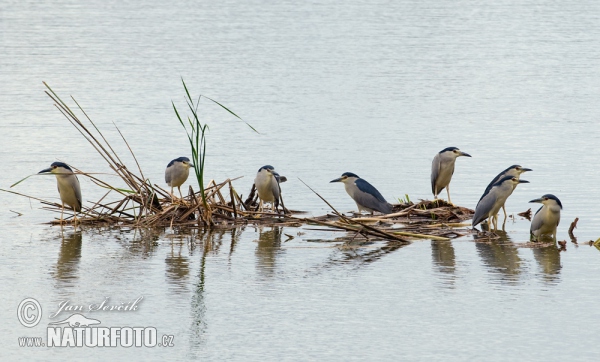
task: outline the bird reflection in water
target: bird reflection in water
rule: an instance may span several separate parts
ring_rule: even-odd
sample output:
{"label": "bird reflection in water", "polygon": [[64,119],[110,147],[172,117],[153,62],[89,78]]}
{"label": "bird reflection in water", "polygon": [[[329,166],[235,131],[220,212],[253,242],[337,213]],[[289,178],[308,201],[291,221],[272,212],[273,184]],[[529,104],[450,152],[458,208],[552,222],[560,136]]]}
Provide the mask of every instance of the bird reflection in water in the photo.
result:
{"label": "bird reflection in water", "polygon": [[437,271],[443,275],[442,281],[446,285],[451,287],[454,286],[456,268],[455,251],[451,241],[431,241],[432,259],[433,264],[437,269]]}
{"label": "bird reflection in water", "polygon": [[495,233],[499,238],[498,239],[480,238],[474,236],[476,243],[476,248],[483,263],[488,269],[493,276],[498,277],[501,283],[514,284],[518,282],[521,274],[524,263],[519,254],[518,247],[513,243],[511,239],[505,231],[496,230]]}
{"label": "bird reflection in water", "polygon": [[189,258],[182,255],[182,249],[186,244],[181,243],[177,244],[172,243],[170,253],[165,257],[166,275],[167,279],[173,286],[176,293],[186,292],[188,283],[189,271]]}
{"label": "bird reflection in water", "polygon": [[269,228],[259,228],[259,234],[257,242],[256,256],[257,260],[257,266],[262,275],[271,276],[275,273],[277,257],[283,252],[281,248],[281,240],[283,232],[283,228],[278,226],[274,226]]}
{"label": "bird reflection in water", "polygon": [[310,273],[318,274],[326,270],[330,270],[336,267],[352,267],[355,269],[360,269],[372,263],[377,261],[401,248],[408,246],[411,243],[392,241],[375,241],[373,240],[366,243],[345,242],[332,249],[334,251],[327,261],[311,269]]}
{"label": "bird reflection in water", "polygon": [[[475,236],[477,250],[483,262],[495,276],[499,276],[502,283],[514,284],[519,281],[526,264],[519,254],[519,249],[527,250],[527,243],[514,243],[506,232],[496,231],[499,239],[478,238]],[[550,243],[543,245],[537,245],[531,249],[535,260],[539,267],[544,282],[556,282],[560,280],[560,252],[555,243]]]}
{"label": "bird reflection in water", "polygon": [[72,233],[66,234],[61,233],[61,237],[62,239],[58,258],[55,271],[54,271],[53,275],[57,280],[68,283],[73,281],[78,278],[77,274],[81,257],[82,245],[82,231],[77,231]]}
{"label": "bird reflection in water", "polygon": [[536,248],[532,248],[534,257],[539,266],[539,270],[541,271],[543,280],[544,282],[553,283],[557,283],[560,279],[560,271],[561,269],[560,250],[553,244],[545,247]]}

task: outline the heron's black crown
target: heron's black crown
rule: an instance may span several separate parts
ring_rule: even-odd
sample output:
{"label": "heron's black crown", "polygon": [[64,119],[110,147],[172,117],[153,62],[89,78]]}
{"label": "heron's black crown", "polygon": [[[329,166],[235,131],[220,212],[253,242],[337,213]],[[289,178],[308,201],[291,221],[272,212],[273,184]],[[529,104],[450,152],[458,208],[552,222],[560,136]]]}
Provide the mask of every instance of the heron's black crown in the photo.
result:
{"label": "heron's black crown", "polygon": [[269,170],[274,170],[274,167],[270,165],[264,165],[266,166],[262,166],[258,171],[259,172],[264,169]]}
{"label": "heron's black crown", "polygon": [[190,162],[189,158],[185,157],[180,157],[170,161],[170,162],[167,167],[173,166],[172,165],[176,162]]}
{"label": "heron's black crown", "polygon": [[563,207],[561,202],[555,195],[551,194],[546,194],[542,196],[542,199],[548,198],[546,199],[551,199],[555,200],[562,210]]}
{"label": "heron's black crown", "polygon": [[444,149],[439,152],[440,154],[445,152],[450,151],[458,150],[458,148],[456,147],[448,147]]}
{"label": "heron's black crown", "polygon": [[71,171],[73,170],[66,164],[62,162],[53,162],[51,165],[51,167],[62,167],[67,169]]}
{"label": "heron's black crown", "polygon": [[349,172],[346,172],[342,174],[342,178],[343,176],[350,177],[360,178],[359,176],[353,173]]}

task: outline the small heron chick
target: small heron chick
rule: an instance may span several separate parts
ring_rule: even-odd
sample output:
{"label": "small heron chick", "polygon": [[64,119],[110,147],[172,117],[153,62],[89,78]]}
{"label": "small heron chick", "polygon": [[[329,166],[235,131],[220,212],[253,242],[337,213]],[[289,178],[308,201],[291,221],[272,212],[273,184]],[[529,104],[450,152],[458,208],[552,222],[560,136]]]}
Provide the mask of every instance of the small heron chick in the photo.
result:
{"label": "small heron chick", "polygon": [[77,212],[80,212],[82,207],[82,199],[80,185],[77,177],[72,170],[67,164],[60,162],[53,162],[50,168],[44,169],[38,173],[51,173],[56,176],[58,189],[62,205],[61,216],[60,221],[63,222],[63,218],[65,203],[74,210],[74,222],[77,223]]}
{"label": "small heron chick", "polygon": [[331,181],[329,183],[340,182],[344,183],[345,189],[351,198],[356,202],[359,212],[366,211],[373,214],[373,211],[378,211],[384,214],[389,214],[392,210],[392,205],[388,203],[377,189],[365,180],[353,173],[349,172],[345,172],[338,178]]}
{"label": "small heron chick", "polygon": [[181,199],[183,198],[180,187],[187,179],[189,175],[189,169],[194,167],[189,158],[185,157],[179,157],[169,162],[166,168],[165,173],[165,181],[167,185],[171,187],[171,194],[174,198],[173,189],[175,187],[177,187],[179,191]]}
{"label": "small heron chick", "polygon": [[453,175],[454,171],[456,158],[462,156],[471,157],[471,156],[455,147],[448,147],[439,152],[434,158],[432,162],[431,183],[434,199],[437,199],[440,192],[441,192],[445,187],[448,195],[448,202],[451,203],[449,188],[449,184]]}
{"label": "small heron chick", "polygon": [[[518,184],[523,183],[527,183],[530,181],[522,180],[515,176],[506,176],[494,184],[492,188],[485,193],[477,204],[472,223],[473,228],[486,219],[488,219],[488,224],[491,226],[490,220],[497,214],[500,208],[504,205],[506,201]],[[494,229],[497,230],[497,220],[494,220]]]}
{"label": "small heron chick", "polygon": [[263,202],[272,204],[275,212],[279,205],[281,189],[279,184],[281,180],[281,176],[276,172],[273,166],[269,165],[265,165],[258,170],[254,183],[259,197],[259,210],[263,210]]}
{"label": "small heron chick", "polygon": [[[492,187],[496,183],[506,176],[510,176],[519,178],[522,173],[529,171],[533,171],[532,169],[526,168],[519,165],[513,165],[499,173],[489,184],[486,188],[482,197],[487,194]],[[507,214],[505,209],[505,205],[503,203],[502,208],[504,215],[504,222],[506,222]],[[492,216],[497,224],[497,215]],[[516,188],[516,183],[513,189]]]}
{"label": "small heron chick", "polygon": [[561,201],[555,196],[551,194],[546,194],[540,198],[529,201],[531,203],[542,203],[543,205],[536,213],[533,218],[530,229],[531,239],[537,241],[543,235],[548,235],[552,234],[554,240],[556,241],[557,227],[560,221],[560,214],[562,207]]}

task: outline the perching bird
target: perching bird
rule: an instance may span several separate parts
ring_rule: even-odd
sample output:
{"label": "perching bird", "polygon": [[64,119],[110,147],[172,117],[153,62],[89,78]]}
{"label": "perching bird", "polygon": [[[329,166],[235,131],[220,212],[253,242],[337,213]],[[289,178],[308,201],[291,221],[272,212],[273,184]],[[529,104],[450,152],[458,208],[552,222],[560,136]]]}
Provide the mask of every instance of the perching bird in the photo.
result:
{"label": "perching bird", "polygon": [[[492,185],[491,189],[485,193],[477,204],[472,223],[473,228],[486,219],[488,219],[488,223],[491,227],[491,221],[494,215],[495,216],[519,183],[527,183],[530,181],[522,180],[515,176],[506,176]],[[497,230],[497,220],[494,220],[494,229]]]}
{"label": "perching bird", "polygon": [[77,223],[77,212],[80,212],[82,207],[82,199],[80,185],[77,177],[72,170],[67,164],[60,162],[52,162],[51,167],[38,172],[41,173],[51,173],[56,176],[58,189],[62,205],[61,216],[60,220],[62,224],[65,204],[71,207],[74,211],[74,222]]}
{"label": "perching bird", "polygon": [[165,172],[165,181],[167,185],[171,187],[171,194],[174,198],[173,192],[173,188],[176,187],[178,188],[181,198],[183,198],[180,187],[187,179],[189,175],[189,169],[194,167],[189,158],[185,157],[180,157],[171,161],[167,166]]}
{"label": "perching bird", "polygon": [[551,194],[546,194],[540,198],[529,201],[531,203],[542,203],[543,205],[535,214],[531,223],[530,232],[532,240],[538,240],[543,235],[548,235],[552,234],[554,240],[556,240],[557,228],[560,221],[560,214],[562,207],[561,201],[555,196]]}
{"label": "perching bird", "polygon": [[[486,188],[482,197],[487,194],[494,184],[496,183],[504,177],[509,176],[520,178],[521,174],[528,171],[532,171],[533,170],[528,168],[524,168],[519,165],[513,165],[499,173],[489,184]],[[502,208],[504,215],[504,222],[507,220],[507,214],[503,203]],[[492,216],[497,224],[497,215]],[[515,187],[516,189],[516,184]]]}
{"label": "perching bird", "polygon": [[471,156],[455,147],[448,147],[439,152],[434,158],[432,164],[431,181],[432,191],[435,199],[437,199],[439,193],[445,188],[446,188],[448,196],[448,202],[451,203],[449,190],[449,186],[454,170],[456,158],[462,156],[471,157]]}
{"label": "perching bird", "polygon": [[349,172],[344,172],[341,177],[330,181],[330,183],[337,182],[344,182],[345,190],[356,203],[360,214],[361,211],[367,211],[372,214],[374,210],[386,214],[392,213],[392,205],[387,202],[377,189],[365,180],[353,173]]}
{"label": "perching bird", "polygon": [[269,165],[265,165],[258,170],[254,183],[259,197],[259,210],[263,210],[263,202],[272,204],[275,212],[279,205],[281,193],[281,189],[279,184],[281,180],[281,176],[275,171],[273,166]]}

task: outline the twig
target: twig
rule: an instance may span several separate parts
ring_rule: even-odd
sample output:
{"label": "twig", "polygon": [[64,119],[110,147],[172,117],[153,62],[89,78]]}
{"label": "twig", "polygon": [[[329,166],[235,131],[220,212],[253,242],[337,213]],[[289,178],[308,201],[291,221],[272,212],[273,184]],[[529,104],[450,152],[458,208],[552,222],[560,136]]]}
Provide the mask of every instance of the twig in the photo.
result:
{"label": "twig", "polygon": [[573,231],[577,226],[579,219],[580,218],[576,217],[569,227],[568,232],[570,238],[573,243],[577,244],[577,238],[574,236]]}

